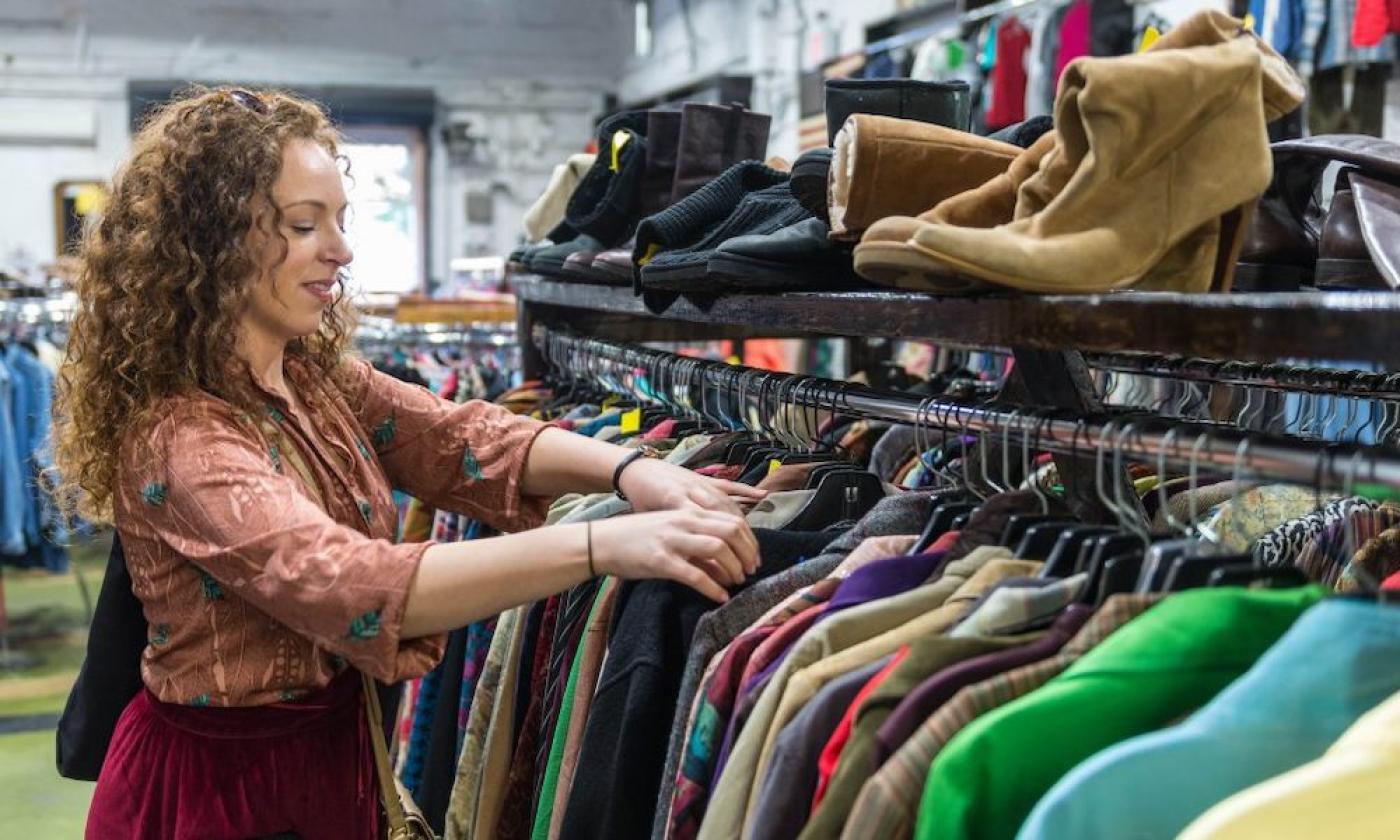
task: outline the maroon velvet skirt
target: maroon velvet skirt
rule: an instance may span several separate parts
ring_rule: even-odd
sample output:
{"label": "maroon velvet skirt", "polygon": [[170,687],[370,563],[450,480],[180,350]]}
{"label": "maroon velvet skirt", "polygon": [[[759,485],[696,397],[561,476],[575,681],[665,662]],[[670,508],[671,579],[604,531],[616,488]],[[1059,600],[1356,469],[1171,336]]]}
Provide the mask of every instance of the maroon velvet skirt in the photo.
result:
{"label": "maroon velvet skirt", "polygon": [[290,833],[307,840],[372,840],[378,836],[378,801],[373,754],[365,718],[360,676],[351,668],[324,689],[295,701],[251,708],[201,708],[163,703],[144,689],[131,701],[119,720],[96,787],[86,826],[86,840],[125,840],[132,838],[171,840],[244,840]]}

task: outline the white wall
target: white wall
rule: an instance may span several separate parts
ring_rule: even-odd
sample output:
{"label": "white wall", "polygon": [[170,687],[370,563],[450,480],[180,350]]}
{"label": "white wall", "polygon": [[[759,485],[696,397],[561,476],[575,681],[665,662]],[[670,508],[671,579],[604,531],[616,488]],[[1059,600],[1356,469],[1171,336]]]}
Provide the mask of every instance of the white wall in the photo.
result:
{"label": "white wall", "polygon": [[798,91],[800,72],[831,56],[863,47],[865,26],[888,18],[896,12],[897,0],[691,0],[688,27],[680,0],[655,0],[653,48],[650,56],[630,59],[618,88],[623,102],[648,98],[718,73],[752,75],[755,79],[753,109],[773,115],[769,153],[792,158],[797,151]]}
{"label": "white wall", "polygon": [[[597,47],[588,64],[578,43],[563,51],[557,68],[540,61],[532,66],[537,78],[527,78],[518,61],[501,63],[508,79],[492,78],[479,62],[469,67],[407,57],[288,46],[278,47],[112,36],[98,40],[44,32],[7,34],[0,25],[0,118],[35,101],[62,115],[86,114],[97,122],[93,138],[81,143],[54,143],[40,131],[16,139],[0,128],[0,264],[15,264],[17,256],[44,263],[55,256],[52,192],[57,181],[109,177],[129,147],[127,85],[129,79],[161,79],[279,85],[332,85],[431,88],[439,98],[439,126],[466,118],[484,139],[481,155],[469,163],[450,157],[435,127],[429,138],[428,276],[445,279],[452,257],[505,253],[515,246],[521,231],[520,217],[543,187],[553,166],[590,141],[592,118],[601,110],[603,91],[617,78],[611,65],[620,65],[628,48],[607,41],[631,37],[631,31],[579,32]],[[466,195],[469,190],[490,190],[496,195],[495,222],[488,230],[466,224]],[[509,39],[531,37],[529,31],[502,30],[500,51],[523,50]],[[371,25],[388,28],[394,21],[379,17]],[[535,38],[550,37],[537,28]]]}
{"label": "white wall", "polygon": [[[5,197],[0,203],[0,263],[47,261],[56,255],[56,239],[53,194],[56,183],[67,180],[106,180],[123,155],[128,144],[126,99],[104,83],[93,83],[60,95],[35,93],[25,96],[0,96],[0,110],[25,109],[31,104],[41,106],[32,110],[38,118],[47,110],[57,120],[65,114],[81,115],[95,121],[95,130],[90,142],[64,142],[11,140],[0,143],[0,177]],[[39,129],[39,119],[25,122]]]}

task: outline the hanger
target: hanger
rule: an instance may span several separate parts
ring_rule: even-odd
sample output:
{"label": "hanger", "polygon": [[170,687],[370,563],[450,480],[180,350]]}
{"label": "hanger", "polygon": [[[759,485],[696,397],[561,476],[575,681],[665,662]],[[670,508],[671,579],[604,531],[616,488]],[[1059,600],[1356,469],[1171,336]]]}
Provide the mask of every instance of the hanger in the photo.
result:
{"label": "hanger", "polygon": [[[1049,514],[1048,498],[1033,475],[1030,453],[1032,448],[1031,437],[1023,427],[1021,433],[1021,473],[1024,481],[1036,496],[1040,509],[1040,514],[1015,514],[1010,516],[1002,532],[999,544],[1006,547],[1020,546],[1023,538],[1032,526],[1050,523],[1067,524],[1073,521],[1064,517]],[[1037,417],[1034,440],[1037,448],[1046,418]],[[1008,440],[1003,436],[1003,456],[1005,459],[1008,448]],[[1018,414],[1018,410],[1013,412],[1012,419]]]}
{"label": "hanger", "polygon": [[[1110,526],[1081,524],[1067,527],[1062,530],[1046,558],[1038,576],[1045,578],[1063,578],[1074,574],[1081,548],[1090,538],[1114,533],[1116,529]],[[1116,420],[1111,418],[1103,426],[1096,444],[1095,455],[1096,468],[1095,473],[1097,495],[1106,508],[1113,512],[1113,506],[1107,499],[1102,486],[1103,464],[1107,436],[1113,433]]]}
{"label": "hanger", "polygon": [[1120,525],[1121,531],[1092,538],[1082,547],[1075,570],[1076,574],[1083,572],[1088,576],[1079,594],[1080,603],[1097,603],[1103,580],[1110,561],[1117,560],[1124,566],[1134,557],[1143,558],[1151,540],[1147,525],[1137,517],[1137,505],[1124,499],[1125,482],[1115,479],[1124,474],[1123,446],[1128,436],[1134,433],[1134,423],[1129,421],[1115,438],[1112,474],[1115,478],[1113,499],[1109,507]]}
{"label": "hanger", "polygon": [[[1061,536],[1086,525],[1071,518],[1058,522],[1053,521],[1030,526],[1016,550],[1015,555],[1018,559],[1030,559],[1049,558],[1054,551]],[[1076,426],[1070,442],[1070,461],[1076,460],[1078,454],[1080,435],[1084,434],[1087,442],[1087,422],[1082,418],[1076,418]],[[1042,566],[1042,573],[1046,570]]]}
{"label": "hanger", "polygon": [[[1172,561],[1163,581],[1163,591],[1175,592],[1206,585],[1214,571],[1226,567],[1253,564],[1252,554],[1213,552],[1199,553],[1189,547],[1186,552]],[[1250,443],[1250,439],[1244,438],[1237,447],[1231,481],[1239,482],[1242,478],[1242,469]]]}
{"label": "hanger", "polygon": [[[961,495],[942,500],[934,505],[929,512],[925,525],[910,552],[911,555],[923,553],[940,537],[954,528],[959,517],[969,515],[977,507],[978,502],[969,500]],[[938,417],[940,426],[944,431],[944,444],[946,448],[947,431],[949,424],[947,414],[951,414],[952,406],[951,401],[940,401],[935,399],[928,402],[931,409],[946,408],[948,412]],[[923,407],[926,401],[921,401],[919,411],[916,417],[916,427],[924,420]],[[966,482],[961,487],[965,495],[975,497]],[[921,449],[919,458],[927,457],[925,451]]]}

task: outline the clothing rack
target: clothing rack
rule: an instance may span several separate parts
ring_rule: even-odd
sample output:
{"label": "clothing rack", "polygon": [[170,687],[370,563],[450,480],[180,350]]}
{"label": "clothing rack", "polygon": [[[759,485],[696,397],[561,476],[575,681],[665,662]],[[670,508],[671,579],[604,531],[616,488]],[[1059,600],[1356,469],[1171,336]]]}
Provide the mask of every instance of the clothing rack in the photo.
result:
{"label": "clothing rack", "polygon": [[1400,399],[1400,374],[1278,364],[1265,364],[1129,353],[1094,353],[1085,355],[1086,362],[1096,369],[1187,381],[1348,397],[1380,399]]}
{"label": "clothing rack", "polygon": [[401,323],[385,318],[363,317],[356,331],[356,341],[362,345],[395,345],[410,344],[453,345],[474,348],[496,348],[514,346],[517,342],[515,326],[512,322],[486,322],[459,324]]}
{"label": "clothing rack", "polygon": [[[69,292],[61,295],[0,297],[0,332],[6,340],[32,337],[32,330],[38,330],[47,337],[51,328],[60,333],[65,331],[73,316],[77,303],[76,296]],[[4,566],[0,564],[0,672],[28,670],[42,663],[37,657],[11,648],[9,636],[9,618],[6,601]],[[73,562],[68,565],[74,576],[86,616],[90,621],[92,614],[92,598],[80,568]]]}
{"label": "clothing rack", "polygon": [[[1400,489],[1400,453],[1379,446],[1323,445],[1282,436],[1243,433],[1232,428],[1198,423],[1176,423],[1150,414],[1068,419],[1036,406],[972,405],[868,388],[854,384],[702,361],[650,349],[585,338],[536,326],[532,339],[547,361],[574,377],[583,377],[613,389],[624,388],[640,399],[667,404],[679,410],[706,414],[717,396],[786,404],[866,418],[959,432],[977,432],[1030,443],[1037,448],[1076,455],[1111,446],[1116,457],[1169,462],[1180,467],[1210,467],[1237,475],[1310,485],[1350,488],[1359,481]],[[648,383],[637,382],[638,373],[648,374]],[[711,414],[711,419],[727,421],[723,414]]]}
{"label": "clothing rack", "polygon": [[962,24],[973,24],[1021,9],[1028,6],[1037,5],[1056,5],[1063,4],[1064,0],[999,0],[999,2],[994,2],[963,13],[960,17]]}

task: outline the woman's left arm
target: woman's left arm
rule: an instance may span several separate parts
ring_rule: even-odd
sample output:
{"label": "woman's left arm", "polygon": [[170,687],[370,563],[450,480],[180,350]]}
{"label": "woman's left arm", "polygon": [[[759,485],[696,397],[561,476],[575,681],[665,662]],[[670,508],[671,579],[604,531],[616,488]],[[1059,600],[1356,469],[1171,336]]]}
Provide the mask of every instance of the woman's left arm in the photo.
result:
{"label": "woman's left arm", "polygon": [[[523,484],[526,494],[556,496],[566,492],[607,492],[613,490],[613,476],[620,465],[634,450],[553,428],[547,428],[534,440],[526,462]],[[737,501],[760,501],[767,493],[749,485],[701,476],[687,469],[655,459],[635,458],[623,467],[617,483],[636,511],[677,509],[691,505],[706,509],[739,513]]]}

